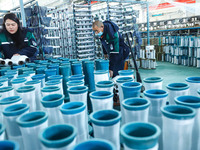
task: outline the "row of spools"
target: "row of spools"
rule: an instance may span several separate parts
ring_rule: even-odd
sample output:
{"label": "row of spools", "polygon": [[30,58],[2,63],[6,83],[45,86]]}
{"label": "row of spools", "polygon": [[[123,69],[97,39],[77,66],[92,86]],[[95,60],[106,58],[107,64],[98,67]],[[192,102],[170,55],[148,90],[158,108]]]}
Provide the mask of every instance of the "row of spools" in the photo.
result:
{"label": "row of spools", "polygon": [[[37,61],[34,63],[29,63],[24,67],[10,70],[10,68],[1,68],[0,89],[1,98],[0,102],[2,123],[0,126],[0,136],[1,140],[7,139],[10,141],[1,141],[0,145],[5,146],[15,146],[27,150],[45,149],[80,150],[89,149],[120,150],[120,141],[123,145],[125,150],[134,149],[162,149],[167,150],[171,149],[184,150],[190,149],[195,150],[200,149],[200,131],[199,127],[200,117],[200,98],[198,94],[198,88],[200,84],[200,77],[190,77],[186,79],[187,83],[172,83],[167,85],[168,91],[162,90],[162,78],[158,77],[147,78],[143,80],[145,88],[144,94],[145,98],[140,98],[142,84],[134,81],[133,70],[127,70],[119,71],[119,76],[115,81],[109,80],[108,67],[108,61],[102,60],[96,60],[95,65],[93,61],[84,60],[80,61],[74,60],[67,60],[62,58],[43,61]],[[121,112],[113,109],[113,87],[116,82],[118,86]],[[88,116],[87,111],[93,112]],[[93,129],[94,135],[91,134]],[[92,139],[91,135],[95,138]],[[169,105],[165,105],[169,102]]]}

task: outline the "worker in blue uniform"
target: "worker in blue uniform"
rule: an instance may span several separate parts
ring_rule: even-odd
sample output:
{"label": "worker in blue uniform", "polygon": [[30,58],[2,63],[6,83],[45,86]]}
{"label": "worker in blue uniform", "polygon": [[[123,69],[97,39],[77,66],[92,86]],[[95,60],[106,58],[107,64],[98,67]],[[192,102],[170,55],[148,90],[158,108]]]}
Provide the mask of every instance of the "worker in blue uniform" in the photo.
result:
{"label": "worker in blue uniform", "polygon": [[104,56],[105,58],[109,58],[109,67],[110,77],[114,77],[119,74],[118,73],[119,70],[124,70],[124,65],[125,61],[128,57],[129,53],[129,47],[124,43],[124,39],[120,33],[119,32],[119,27],[114,23],[110,21],[106,21],[102,22],[97,20],[98,21],[93,22],[93,30],[96,36],[100,38],[102,44]]}
{"label": "worker in blue uniform", "polygon": [[3,58],[8,59],[9,59],[13,56],[18,55],[25,55],[31,59],[32,60],[34,60],[36,58],[37,50],[37,44],[32,32],[29,29],[21,27],[20,22],[16,15],[13,13],[9,13],[5,15],[3,19],[3,28],[0,33],[0,50],[3,55]]}

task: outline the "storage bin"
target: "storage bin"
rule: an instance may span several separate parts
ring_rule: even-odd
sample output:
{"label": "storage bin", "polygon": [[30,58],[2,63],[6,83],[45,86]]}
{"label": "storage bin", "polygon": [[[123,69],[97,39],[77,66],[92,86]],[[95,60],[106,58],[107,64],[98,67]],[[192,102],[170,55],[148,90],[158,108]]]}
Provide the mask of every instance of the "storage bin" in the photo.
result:
{"label": "storage bin", "polygon": [[35,87],[33,86],[24,86],[20,87],[16,90],[18,94],[22,99],[22,103],[29,104],[30,108],[30,111],[36,111],[36,107],[35,94]]}
{"label": "storage bin", "polygon": [[[130,77],[120,77],[116,81],[118,87],[118,91],[119,91],[119,100],[120,100],[120,105],[123,99],[125,98],[123,97],[123,91],[122,91],[121,85],[122,83],[129,82],[133,81],[133,78]],[[121,105],[120,106],[121,106]]]}
{"label": "storage bin", "polygon": [[69,79],[68,78],[71,74],[71,68],[70,63],[65,63],[67,64],[61,64],[60,69],[60,73],[63,77],[63,90],[65,97],[65,102],[69,101],[69,97],[67,89],[68,87],[67,88],[67,83]]}
{"label": "storage bin", "polygon": [[[140,95],[142,84],[138,82],[125,82],[127,83],[122,83],[121,86],[123,93],[123,97],[124,99],[134,97],[140,97]],[[122,101],[123,103],[123,100]]]}
{"label": "storage bin", "polygon": [[189,106],[190,107],[195,109],[196,111],[196,115],[195,117],[193,130],[192,135],[192,148],[190,149],[195,150],[196,150],[200,149],[200,97],[194,96],[177,96],[179,97],[175,97],[175,103],[179,105]]}
{"label": "storage bin", "polygon": [[152,123],[136,122],[132,122],[125,124],[121,127],[120,134],[122,138],[122,141],[124,146],[124,150],[158,150],[159,145],[158,144],[158,139],[160,135],[161,131],[159,127],[156,125]]}
{"label": "storage bin", "polygon": [[32,80],[31,79],[30,75],[28,74],[21,74],[16,77],[18,78],[24,78],[28,81]]}
{"label": "storage bin", "polygon": [[109,79],[109,71],[107,70],[97,70],[93,72],[95,73],[94,74],[95,84],[100,81],[108,81]]}
{"label": "storage bin", "polygon": [[[56,75],[59,75],[59,64],[52,64],[47,67],[50,69],[55,69],[56,71]],[[50,71],[50,70],[49,69],[49,71]],[[52,72],[53,72],[53,71],[52,70]]]}
{"label": "storage bin", "polygon": [[20,150],[19,144],[15,142],[6,140],[7,141],[0,141],[0,146],[2,150]]}
{"label": "storage bin", "polygon": [[[153,89],[151,90],[144,91],[144,95],[148,101],[149,100],[151,103],[151,105],[149,107],[149,117],[148,121],[154,123],[160,127],[161,130],[162,128],[162,114],[160,109],[161,107],[166,105],[168,93],[164,90],[156,89],[158,90],[154,89]],[[159,145],[162,149],[162,136],[160,136],[159,141]]]}
{"label": "storage bin", "polygon": [[16,121],[20,128],[20,132],[21,130],[24,146],[24,150],[38,150],[42,149],[42,147],[40,141],[38,137],[39,132],[46,128],[47,128],[48,124],[47,122],[48,116],[46,112],[42,111],[38,111],[34,112],[26,113],[20,116],[16,119]]}
{"label": "storage bin", "polygon": [[49,128],[44,129],[40,132],[39,137],[40,140],[43,145],[43,146],[42,150],[48,150],[52,149],[63,150],[71,150],[72,147],[75,146],[76,137],[77,131],[73,126],[66,124],[56,124],[58,125],[54,125],[47,127]]}
{"label": "storage bin", "polygon": [[41,92],[41,80],[31,80],[33,81],[29,81],[24,84],[28,86],[29,85],[36,87],[35,88],[35,96],[36,110],[42,110],[42,106],[40,101],[42,97]]}
{"label": "storage bin", "polygon": [[22,103],[22,98],[19,96],[8,96],[10,97],[6,97],[2,99],[0,99],[0,123],[3,123],[4,119],[3,121],[3,114],[2,113],[5,108],[11,105],[16,104]]}
{"label": "storage bin", "polygon": [[16,90],[20,87],[24,86],[26,81],[28,81],[24,78],[18,78],[11,80],[12,87],[15,89],[15,94],[17,94]]}
{"label": "storage bin", "polygon": [[144,78],[143,80],[145,88],[145,90],[156,89],[162,89],[163,79],[164,78],[158,77],[147,77],[149,78]]}
{"label": "storage bin", "polygon": [[134,80],[134,70],[122,70],[118,71],[120,77],[129,77],[133,78],[133,82]]}
{"label": "storage bin", "polygon": [[29,76],[28,82],[29,81],[33,80],[32,79],[32,75],[33,77],[35,75],[35,71],[25,71],[24,74],[28,74]]}
{"label": "storage bin", "polygon": [[15,95],[14,90],[14,88],[10,86],[6,86],[8,87],[0,87],[0,91],[1,99],[8,97],[13,96]]}
{"label": "storage bin", "polygon": [[59,87],[57,86],[46,86],[48,87],[44,87],[41,89],[42,97],[52,94],[61,94],[61,91]]}
{"label": "storage bin", "polygon": [[95,139],[91,139],[76,145],[72,150],[116,150],[116,148],[112,143],[107,140],[100,139],[94,138]]}
{"label": "storage bin", "polygon": [[84,82],[80,80],[71,80],[73,81],[68,81],[67,84],[68,88],[73,87],[80,86],[84,86]]}
{"label": "storage bin", "polygon": [[74,64],[73,62],[71,66],[72,70],[72,74],[74,75],[83,74],[82,71],[82,63],[80,62],[74,62]]}
{"label": "storage bin", "polygon": [[49,94],[51,95],[44,96],[41,101],[42,104],[45,109],[48,113],[48,124],[49,126],[55,124],[59,124],[63,123],[63,118],[61,113],[59,109],[60,106],[64,104],[64,96],[61,94]]}
{"label": "storage bin", "polygon": [[64,121],[64,123],[69,124],[73,126],[77,129],[76,143],[79,143],[87,140],[88,136],[88,121],[86,105],[84,102],[76,101],[74,102],[70,102],[66,103],[60,107],[60,110],[62,114]]}
{"label": "storage bin", "polygon": [[[8,79],[8,86],[12,86],[11,81],[13,78],[14,80],[14,76],[12,75],[4,75],[4,77]],[[3,87],[3,84],[2,85]]]}
{"label": "storage bin", "polygon": [[95,138],[98,138],[107,140],[111,142],[115,145],[117,150],[120,150],[120,135],[119,137],[120,125],[121,114],[119,111],[115,110],[102,110],[98,111],[94,111],[94,112],[90,114],[90,118],[93,125],[94,135]]}
{"label": "storage bin", "polygon": [[149,100],[142,98],[129,98],[122,101],[122,107],[124,114],[122,114],[123,119],[124,117],[125,123],[132,122],[140,121],[141,122],[148,122],[149,108],[149,107],[151,103]]}
{"label": "storage bin", "polygon": [[46,69],[45,72],[45,81],[47,81],[49,76],[56,75],[57,75],[57,69]]}
{"label": "storage bin", "polygon": [[185,79],[190,88],[189,89],[189,95],[198,96],[197,90],[200,88],[200,77],[189,77]]}
{"label": "storage bin", "polygon": [[84,82],[85,75],[79,74],[77,75],[75,75],[69,76],[69,81],[73,81],[76,80],[80,81],[80,80]]}
{"label": "storage bin", "polygon": [[94,112],[99,110],[108,109],[113,109],[113,93],[106,91],[95,91],[89,94],[91,100],[93,111]]}
{"label": "storage bin", "polygon": [[169,84],[166,86],[168,90],[169,94],[168,98],[169,102],[169,104],[175,104],[174,99],[176,96],[189,95],[189,85],[185,83],[173,83]]}
{"label": "storage bin", "polygon": [[29,105],[27,104],[15,104],[7,107],[3,110],[4,120],[6,128],[6,132],[9,140],[17,142],[20,146],[21,150],[23,150],[23,144],[22,135],[19,127],[16,121],[16,118],[21,115],[28,112],[29,110]]}
{"label": "storage bin", "polygon": [[109,70],[109,60],[96,59],[95,62],[95,69],[98,70]]}
{"label": "storage bin", "polygon": [[166,106],[163,106],[161,109],[163,116],[162,115],[163,119],[163,150],[172,150],[170,149],[179,150],[190,150],[192,145],[192,131],[194,123],[194,119],[196,114],[195,110],[191,108],[186,106],[174,105],[170,105]]}
{"label": "storage bin", "polygon": [[45,82],[45,86],[58,86],[60,89],[60,93],[63,94],[63,90],[62,83],[60,80],[49,80],[51,81],[47,81]]}
{"label": "storage bin", "polygon": [[40,80],[41,82],[41,88],[44,87],[45,83],[45,74],[38,74],[33,76],[32,75],[32,80]]}
{"label": "storage bin", "polygon": [[100,81],[96,83],[96,91],[108,91],[112,93],[113,93],[114,82],[110,80],[108,81]]}
{"label": "storage bin", "polygon": [[68,88],[69,95],[71,103],[73,101],[81,101],[85,103],[87,106],[87,101],[88,87],[86,86],[75,86],[77,87],[72,87]]}
{"label": "storage bin", "polygon": [[84,65],[85,67],[85,85],[88,86],[88,92],[92,92],[95,91],[95,86],[94,71],[94,61],[85,61]]}

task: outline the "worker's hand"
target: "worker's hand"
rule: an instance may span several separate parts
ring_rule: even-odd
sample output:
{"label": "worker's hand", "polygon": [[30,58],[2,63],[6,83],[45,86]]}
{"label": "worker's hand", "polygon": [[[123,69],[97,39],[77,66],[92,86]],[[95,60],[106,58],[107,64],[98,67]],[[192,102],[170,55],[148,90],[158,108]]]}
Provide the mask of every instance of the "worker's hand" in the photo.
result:
{"label": "worker's hand", "polygon": [[112,78],[113,76],[113,71],[111,70],[109,70],[110,77]]}
{"label": "worker's hand", "polygon": [[107,59],[108,59],[108,54],[104,54],[104,58]]}
{"label": "worker's hand", "polygon": [[19,56],[21,55],[17,53],[12,56]]}

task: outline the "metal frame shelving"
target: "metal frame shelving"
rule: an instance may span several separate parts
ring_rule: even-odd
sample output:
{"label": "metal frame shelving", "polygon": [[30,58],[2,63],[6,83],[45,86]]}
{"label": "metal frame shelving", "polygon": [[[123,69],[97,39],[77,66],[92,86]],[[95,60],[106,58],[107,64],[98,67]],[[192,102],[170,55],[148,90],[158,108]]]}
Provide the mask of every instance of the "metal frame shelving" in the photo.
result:
{"label": "metal frame shelving", "polygon": [[92,2],[88,1],[87,5],[75,4],[73,4],[74,26],[75,32],[76,54],[76,57],[79,59],[94,59],[95,57],[95,46],[93,32],[92,28],[92,24],[93,18],[91,8],[91,3]]}

